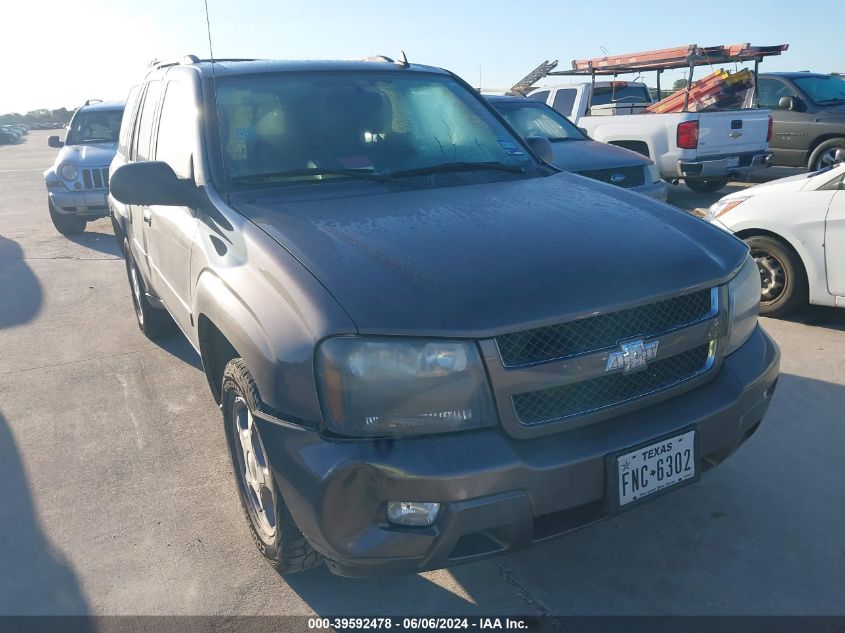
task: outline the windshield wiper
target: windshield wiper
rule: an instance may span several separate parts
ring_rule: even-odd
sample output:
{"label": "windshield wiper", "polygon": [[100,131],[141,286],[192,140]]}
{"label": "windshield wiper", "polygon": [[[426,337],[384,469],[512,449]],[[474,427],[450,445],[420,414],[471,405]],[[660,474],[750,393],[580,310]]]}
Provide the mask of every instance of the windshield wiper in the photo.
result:
{"label": "windshield wiper", "polygon": [[825,104],[841,102],[845,102],[845,97],[835,97],[835,98],[818,101],[817,103],[821,105]]}
{"label": "windshield wiper", "polygon": [[386,180],[388,176],[376,172],[370,169],[365,169],[323,168],[316,167],[314,168],[304,168],[260,174],[247,175],[234,177],[232,181],[237,183],[252,184],[270,182],[281,179],[288,178],[312,176],[333,175],[338,175],[364,179],[382,181]]}
{"label": "windshield wiper", "polygon": [[576,141],[587,140],[583,138],[569,137],[550,137],[548,139],[550,143],[553,143],[569,141]]}
{"label": "windshield wiper", "polygon": [[442,173],[448,173],[464,171],[487,170],[503,171],[513,173],[526,173],[523,167],[495,161],[483,162],[471,162],[457,161],[431,165],[422,167],[391,172],[389,176],[393,178]]}

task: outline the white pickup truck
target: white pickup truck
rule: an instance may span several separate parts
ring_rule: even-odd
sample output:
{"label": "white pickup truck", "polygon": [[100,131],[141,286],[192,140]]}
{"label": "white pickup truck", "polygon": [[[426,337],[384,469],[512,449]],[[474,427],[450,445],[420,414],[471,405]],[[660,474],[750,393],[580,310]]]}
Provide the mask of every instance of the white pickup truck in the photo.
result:
{"label": "white pickup truck", "polygon": [[647,156],[655,162],[663,179],[670,181],[684,180],[693,191],[711,192],[722,188],[734,173],[753,167],[767,165],[770,156],[767,147],[771,132],[771,118],[768,110],[754,109],[666,113],[648,113],[644,111],[653,101],[649,89],[643,82],[597,81],[538,88],[528,93],[529,97],[547,103],[584,130],[593,139],[631,149]]}

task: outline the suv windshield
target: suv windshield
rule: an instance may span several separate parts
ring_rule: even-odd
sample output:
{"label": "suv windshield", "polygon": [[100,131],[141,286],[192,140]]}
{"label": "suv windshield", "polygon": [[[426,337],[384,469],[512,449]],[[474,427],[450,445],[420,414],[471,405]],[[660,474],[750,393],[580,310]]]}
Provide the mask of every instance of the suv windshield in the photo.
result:
{"label": "suv windshield", "polygon": [[546,105],[527,100],[523,102],[494,102],[494,106],[502,115],[524,138],[540,136],[546,138],[552,142],[558,142],[570,140],[586,140],[586,136],[566,118],[555,110]]}
{"label": "suv windshield", "polygon": [[117,142],[123,111],[124,110],[98,110],[77,112],[70,124],[65,143],[67,145],[103,142]]}
{"label": "suv windshield", "polygon": [[436,173],[479,170],[494,177],[508,177],[505,172],[519,172],[536,164],[514,137],[474,94],[449,76],[417,72],[386,72],[355,72],[287,73],[231,77],[218,82],[218,103],[223,153],[229,177],[235,188],[257,183],[320,182],[341,178],[397,178]]}
{"label": "suv windshield", "polygon": [[819,105],[824,105],[836,103],[845,103],[845,80],[835,76],[817,76],[812,76],[796,78],[794,80],[800,89],[808,96],[810,100]]}

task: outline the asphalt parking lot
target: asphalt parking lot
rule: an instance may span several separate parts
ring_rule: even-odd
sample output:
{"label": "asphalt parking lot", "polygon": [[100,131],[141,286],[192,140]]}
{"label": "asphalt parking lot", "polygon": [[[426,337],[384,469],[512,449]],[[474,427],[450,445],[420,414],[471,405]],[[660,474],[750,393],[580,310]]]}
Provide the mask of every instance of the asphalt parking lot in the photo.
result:
{"label": "asphalt parking lot", "polygon": [[[535,548],[480,563],[413,576],[360,580],[336,578],[324,569],[283,580],[256,552],[240,509],[218,412],[192,348],[178,336],[150,343],[136,327],[123,264],[107,219],[92,223],[84,234],[69,239],[58,234],[49,222],[42,173],[56,153],[45,144],[50,131],[34,131],[22,145],[0,146],[0,614],[458,614],[845,614],[845,423],[845,311],[811,310],[795,321],[762,320],[783,350],[782,374],[773,405],[759,432],[739,452],[699,482],[607,521]],[[671,188],[670,201],[687,208],[705,207],[720,196],[693,195],[683,185]]]}

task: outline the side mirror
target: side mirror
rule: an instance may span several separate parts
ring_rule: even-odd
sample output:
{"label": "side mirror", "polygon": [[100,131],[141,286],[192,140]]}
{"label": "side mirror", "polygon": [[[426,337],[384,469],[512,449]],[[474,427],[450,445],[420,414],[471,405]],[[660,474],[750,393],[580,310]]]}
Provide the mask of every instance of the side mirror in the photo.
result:
{"label": "side mirror", "polygon": [[800,111],[800,102],[798,98],[793,96],[789,97],[781,97],[778,102],[778,105],[780,109],[795,111]]}
{"label": "side mirror", "polygon": [[111,175],[109,186],[112,197],[125,204],[148,206],[154,205],[188,207],[195,208],[199,206],[200,197],[198,189],[192,180],[179,179],[168,163],[160,161],[150,161],[125,164],[120,167]]}
{"label": "side mirror", "polygon": [[59,149],[63,147],[64,145],[59,136],[53,135],[48,137],[48,146],[54,148]]}
{"label": "side mirror", "polygon": [[553,157],[552,145],[548,139],[544,137],[529,137],[525,139],[527,144],[536,155],[544,161],[548,163],[552,163]]}

